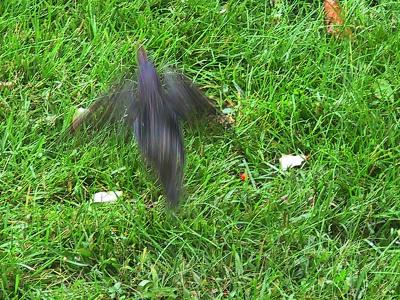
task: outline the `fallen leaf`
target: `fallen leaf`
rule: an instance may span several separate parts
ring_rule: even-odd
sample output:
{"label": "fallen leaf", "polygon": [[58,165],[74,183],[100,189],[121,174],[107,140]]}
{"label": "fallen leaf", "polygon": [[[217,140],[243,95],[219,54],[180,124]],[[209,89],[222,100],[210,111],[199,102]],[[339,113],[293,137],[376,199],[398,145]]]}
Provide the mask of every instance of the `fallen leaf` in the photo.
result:
{"label": "fallen leaf", "polygon": [[226,4],[225,5],[221,7],[220,12],[220,14],[223,14],[227,12],[228,10],[228,8]]}
{"label": "fallen leaf", "polygon": [[15,84],[16,83],[12,82],[6,81],[8,82],[0,82],[0,89],[5,88],[12,88]]}
{"label": "fallen leaf", "polygon": [[286,170],[297,166],[301,166],[302,164],[306,159],[307,158],[303,155],[283,155],[279,160],[282,170]]}
{"label": "fallen leaf", "polygon": [[46,123],[51,126],[54,126],[57,118],[57,116],[53,115],[48,115],[45,119]]}
{"label": "fallen leaf", "polygon": [[279,4],[280,0],[270,0],[271,7],[272,6],[276,6],[275,5]]}
{"label": "fallen leaf", "polygon": [[327,27],[327,32],[336,36],[343,34],[347,36],[351,36],[352,32],[349,28],[346,28],[343,32],[336,26],[342,26],[344,25],[344,21],[342,11],[338,0],[324,0],[325,20]]}
{"label": "fallen leaf", "polygon": [[287,194],[283,196],[279,199],[282,201],[286,203],[287,203],[289,199],[289,195]]}
{"label": "fallen leaf", "polygon": [[392,102],[394,101],[394,92],[392,87],[388,81],[384,79],[380,78],[381,79],[377,79],[374,83],[374,93],[375,97],[381,100],[388,100]]}
{"label": "fallen leaf", "polygon": [[225,298],[229,296],[229,290],[225,289],[224,288],[223,294]]}
{"label": "fallen leaf", "polygon": [[96,203],[111,203],[116,202],[118,198],[122,196],[123,192],[121,191],[110,191],[106,192],[99,192],[94,194],[93,198],[93,202]]}
{"label": "fallen leaf", "polygon": [[114,175],[121,172],[126,170],[126,167],[124,166],[122,167],[112,171],[111,174],[112,175]]}
{"label": "fallen leaf", "polygon": [[226,108],[222,109],[222,115],[218,115],[216,118],[216,121],[222,125],[226,126],[233,125],[235,122],[234,115],[235,111],[233,107],[230,105],[229,104]]}
{"label": "fallen leaf", "polygon": [[314,195],[308,198],[309,203],[311,207],[314,207],[315,205],[316,200],[316,196],[314,193]]}
{"label": "fallen leaf", "polygon": [[147,285],[151,283],[151,281],[149,280],[143,280],[137,285],[141,288],[143,288]]}
{"label": "fallen leaf", "polygon": [[240,176],[240,178],[242,181],[246,181],[248,176],[247,175],[246,173],[242,173],[238,176]]}
{"label": "fallen leaf", "polygon": [[223,109],[222,112],[222,113],[226,115],[229,114],[233,114],[235,112],[233,108],[229,107],[227,107]]}
{"label": "fallen leaf", "polygon": [[72,182],[73,181],[69,180],[67,182],[67,189],[70,194],[72,191]]}
{"label": "fallen leaf", "polygon": [[216,117],[216,121],[220,124],[226,126],[233,125],[235,123],[235,119],[230,115],[220,115]]}
{"label": "fallen leaf", "polygon": [[231,108],[235,107],[235,103],[231,100],[227,99],[226,101],[225,99],[224,105],[225,107],[229,107]]}

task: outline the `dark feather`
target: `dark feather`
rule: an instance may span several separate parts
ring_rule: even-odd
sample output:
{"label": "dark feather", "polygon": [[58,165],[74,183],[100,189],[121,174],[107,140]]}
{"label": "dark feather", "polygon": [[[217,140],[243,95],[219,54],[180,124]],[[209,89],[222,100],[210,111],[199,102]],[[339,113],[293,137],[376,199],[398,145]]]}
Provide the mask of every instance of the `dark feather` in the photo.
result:
{"label": "dark feather", "polygon": [[191,121],[198,117],[207,113],[216,113],[216,108],[185,76],[170,72],[165,74],[164,81],[166,87],[164,88],[155,68],[143,49],[139,48],[137,53],[138,69],[137,86],[132,80],[125,80],[119,85],[112,89],[112,92],[102,97],[93,103],[86,112],[73,121],[70,130],[74,132],[85,123],[93,125],[118,122],[122,121],[132,128],[142,154],[145,159],[155,172],[164,190],[169,203],[173,206],[177,205],[181,196],[185,157],[182,131],[180,125],[181,120]]}
{"label": "dark feather", "polygon": [[138,112],[137,107],[137,102],[135,92],[135,86],[133,81],[129,80],[123,80],[122,82],[113,88],[111,92],[102,96],[91,105],[89,107],[86,111],[74,119],[69,129],[71,133],[74,132],[85,124],[87,124],[93,127],[99,127],[107,123],[120,123],[121,121],[125,122],[129,125],[131,125],[136,117]]}
{"label": "dark feather", "polygon": [[139,111],[134,128],[135,134],[141,150],[145,158],[151,165],[156,172],[163,187],[170,204],[175,205],[178,203],[180,195],[183,175],[184,157],[184,149],[181,129],[175,113],[167,103],[168,99],[161,85],[161,82],[153,65],[147,58],[147,56],[143,49],[139,49],[138,54],[138,63],[139,67],[138,80],[138,89]]}
{"label": "dark feather", "polygon": [[168,104],[173,111],[182,119],[186,121],[190,121],[194,118],[201,117],[208,113],[216,113],[216,108],[200,91],[192,82],[183,75],[177,73],[169,72],[165,74],[164,78],[166,85]]}

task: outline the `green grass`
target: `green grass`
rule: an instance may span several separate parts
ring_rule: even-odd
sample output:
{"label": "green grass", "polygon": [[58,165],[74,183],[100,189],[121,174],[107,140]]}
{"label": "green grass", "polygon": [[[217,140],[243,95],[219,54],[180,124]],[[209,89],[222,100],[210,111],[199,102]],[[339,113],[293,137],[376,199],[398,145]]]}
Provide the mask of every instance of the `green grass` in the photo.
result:
{"label": "green grass", "polygon": [[[252,0],[236,1],[193,0],[157,1],[53,1],[1,0],[0,5],[0,82],[10,82],[0,90],[0,299],[108,299],[112,298],[245,299],[399,299],[400,295],[400,36],[400,5],[395,1],[345,1],[355,38],[351,41],[326,36],[321,1],[280,1],[272,8],[267,1]],[[135,50],[141,42],[159,67],[178,66],[224,108],[228,102],[234,105],[236,125],[227,129],[211,124],[197,128],[184,128],[188,156],[185,181],[187,199],[176,214],[168,212],[158,186],[147,173],[134,142],[126,142],[114,132],[87,133],[87,137],[59,139],[61,132],[67,128],[77,107],[86,107],[118,77],[136,64]],[[303,153],[311,156],[305,167],[284,173],[277,170],[279,156],[289,153]],[[98,206],[90,203],[93,193],[105,190],[124,190],[124,197],[115,204]],[[242,182],[238,174],[250,171],[253,181]]]}

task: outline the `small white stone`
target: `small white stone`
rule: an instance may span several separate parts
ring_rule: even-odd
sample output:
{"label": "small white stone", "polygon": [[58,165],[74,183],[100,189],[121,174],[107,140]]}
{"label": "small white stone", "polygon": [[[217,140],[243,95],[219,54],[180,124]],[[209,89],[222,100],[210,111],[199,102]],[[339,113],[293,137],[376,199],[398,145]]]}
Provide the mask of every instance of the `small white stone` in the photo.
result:
{"label": "small white stone", "polygon": [[297,166],[301,166],[302,164],[305,160],[306,159],[305,156],[301,155],[282,155],[282,156],[279,160],[282,170],[286,170]]}
{"label": "small white stone", "polygon": [[111,203],[116,202],[118,198],[122,196],[123,192],[121,191],[109,191],[105,192],[99,192],[94,194],[93,198],[93,202],[96,203]]}

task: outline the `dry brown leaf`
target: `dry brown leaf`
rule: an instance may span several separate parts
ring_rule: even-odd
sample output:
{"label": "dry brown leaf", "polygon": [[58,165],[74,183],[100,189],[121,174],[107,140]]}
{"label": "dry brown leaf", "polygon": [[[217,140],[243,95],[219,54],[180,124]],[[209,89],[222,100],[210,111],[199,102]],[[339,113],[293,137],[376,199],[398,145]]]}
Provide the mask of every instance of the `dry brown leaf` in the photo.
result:
{"label": "dry brown leaf", "polygon": [[13,88],[15,84],[16,83],[12,82],[6,81],[8,82],[0,82],[0,89],[5,88]]}
{"label": "dry brown leaf", "polygon": [[216,117],[216,121],[220,124],[224,126],[229,127],[231,125],[235,124],[235,119],[230,115],[220,115]]}
{"label": "dry brown leaf", "polygon": [[324,0],[325,19],[327,27],[327,32],[336,36],[342,35],[343,34],[346,36],[351,36],[352,32],[349,28],[345,28],[343,32],[338,28],[336,27],[344,25],[344,21],[342,11],[338,0]]}

